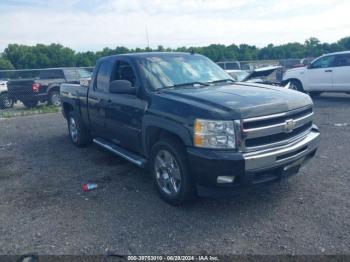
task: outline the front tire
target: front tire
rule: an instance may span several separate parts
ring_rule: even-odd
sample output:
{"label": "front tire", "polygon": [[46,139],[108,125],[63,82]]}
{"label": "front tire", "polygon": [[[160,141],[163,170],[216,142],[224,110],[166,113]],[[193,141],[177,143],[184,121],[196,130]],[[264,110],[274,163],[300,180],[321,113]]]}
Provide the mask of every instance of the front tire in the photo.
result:
{"label": "front tire", "polygon": [[60,107],[62,103],[61,101],[60,92],[58,91],[51,91],[49,95],[49,104],[54,106],[56,107]]}
{"label": "front tire", "polygon": [[154,145],[151,150],[150,165],[151,173],[153,177],[155,186],[161,198],[171,205],[179,205],[191,202],[195,199],[195,185],[188,168],[187,160],[185,157],[186,153],[181,143],[175,139],[166,138],[168,139],[161,140]]}
{"label": "front tire", "polygon": [[301,92],[305,92],[304,90],[301,82],[296,80],[291,80],[290,82],[290,86],[289,88],[293,90],[295,90]]}
{"label": "front tire", "polygon": [[0,108],[3,109],[7,109],[13,107],[14,103],[14,101],[13,100],[9,98],[7,93],[4,93],[0,95]]}
{"label": "front tire", "polygon": [[68,115],[67,121],[70,138],[73,144],[79,147],[82,147],[87,145],[91,143],[91,137],[89,132],[83,123],[80,116],[74,111],[70,111]]}

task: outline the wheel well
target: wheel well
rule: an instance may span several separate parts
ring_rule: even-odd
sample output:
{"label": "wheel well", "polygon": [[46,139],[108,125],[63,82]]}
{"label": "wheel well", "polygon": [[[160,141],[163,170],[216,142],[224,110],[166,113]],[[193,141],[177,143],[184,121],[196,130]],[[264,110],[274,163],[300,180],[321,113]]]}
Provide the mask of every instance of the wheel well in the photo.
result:
{"label": "wheel well", "polygon": [[184,143],[180,136],[170,131],[157,127],[148,127],[146,131],[146,154],[148,155],[150,151],[153,144],[162,139],[169,138],[175,139],[176,140],[183,145],[184,145]]}
{"label": "wheel well", "polygon": [[63,103],[63,104],[62,106],[66,117],[68,116],[69,112],[74,110],[73,106],[71,104],[67,103]]}
{"label": "wheel well", "polygon": [[303,86],[302,82],[298,79],[294,78],[291,78],[284,81],[285,82],[287,83],[293,81],[298,82],[303,88]]}
{"label": "wheel well", "polygon": [[59,92],[60,91],[60,87],[59,86],[55,86],[51,88],[50,87],[49,94],[50,94],[54,91],[58,91]]}
{"label": "wheel well", "polygon": [[299,91],[304,92],[305,92],[304,89],[303,83],[301,82],[302,81],[296,78],[291,78],[289,79],[284,81],[284,83],[293,82],[295,82],[299,84],[300,86],[300,90],[298,89]]}

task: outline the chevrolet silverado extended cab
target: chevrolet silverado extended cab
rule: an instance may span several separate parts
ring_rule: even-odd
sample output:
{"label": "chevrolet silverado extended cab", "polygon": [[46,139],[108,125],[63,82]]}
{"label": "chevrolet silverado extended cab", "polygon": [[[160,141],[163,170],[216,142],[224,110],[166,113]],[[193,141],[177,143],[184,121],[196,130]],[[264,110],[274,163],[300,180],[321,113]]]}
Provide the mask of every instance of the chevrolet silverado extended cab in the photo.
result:
{"label": "chevrolet silverado extended cab", "polygon": [[29,108],[36,107],[39,102],[47,102],[52,105],[57,106],[61,106],[60,91],[60,85],[63,83],[79,83],[79,80],[83,78],[89,78],[91,74],[87,70],[80,68],[52,68],[50,69],[40,69],[38,78],[32,79],[20,79],[12,80],[7,83],[8,89],[9,98],[13,101],[21,101],[25,106]]}
{"label": "chevrolet silverado extended cab", "polygon": [[313,105],[309,96],[295,91],[272,86],[250,83],[237,83],[217,65],[206,57],[197,54],[177,53],[136,53],[101,58],[95,67],[90,83],[75,84],[61,84],[62,110],[67,122],[71,141],[79,147],[92,142],[124,158],[141,167],[148,167],[154,179],[155,186],[163,199],[172,204],[180,204],[192,199],[196,196],[229,195],[236,188],[278,180],[288,175],[295,174],[304,163],[314,156],[319,143],[319,130],[313,123]]}

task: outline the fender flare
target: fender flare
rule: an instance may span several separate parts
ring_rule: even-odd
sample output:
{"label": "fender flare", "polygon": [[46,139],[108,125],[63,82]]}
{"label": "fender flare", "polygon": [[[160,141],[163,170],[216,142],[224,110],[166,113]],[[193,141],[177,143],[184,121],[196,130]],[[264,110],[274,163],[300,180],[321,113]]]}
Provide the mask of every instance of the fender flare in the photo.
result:
{"label": "fender flare", "polygon": [[60,92],[60,84],[51,84],[53,85],[49,85],[47,89],[47,95],[49,95],[52,90],[56,88],[58,89],[58,92]]}
{"label": "fender flare", "polygon": [[70,98],[64,98],[62,101],[62,112],[64,117],[67,118],[67,114],[66,109],[68,107],[72,108],[73,111],[77,111],[77,109],[79,113],[79,106],[75,100]]}
{"label": "fender flare", "polygon": [[151,146],[149,143],[150,142],[149,135],[149,128],[158,128],[164,130],[177,136],[182,140],[185,146],[192,146],[193,144],[192,137],[188,129],[182,124],[173,120],[167,119],[163,117],[151,115],[145,115],[142,122],[142,143],[144,151],[145,156],[149,157],[149,153]]}

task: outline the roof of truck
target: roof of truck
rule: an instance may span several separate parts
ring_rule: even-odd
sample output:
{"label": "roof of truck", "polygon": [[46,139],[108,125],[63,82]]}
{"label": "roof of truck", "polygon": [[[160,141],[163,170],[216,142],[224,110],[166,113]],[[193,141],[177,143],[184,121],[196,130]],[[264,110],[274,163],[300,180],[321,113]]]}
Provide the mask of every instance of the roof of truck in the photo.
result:
{"label": "roof of truck", "polygon": [[115,57],[131,57],[135,58],[150,57],[157,56],[162,57],[160,56],[183,55],[200,55],[195,53],[194,54],[186,52],[141,52],[139,53],[130,53],[114,55],[103,57],[102,56],[101,60],[108,59]]}
{"label": "roof of truck", "polygon": [[321,55],[323,56],[328,55],[332,55],[345,54],[349,54],[350,52],[350,50],[346,50],[348,51],[344,51],[329,53]]}

